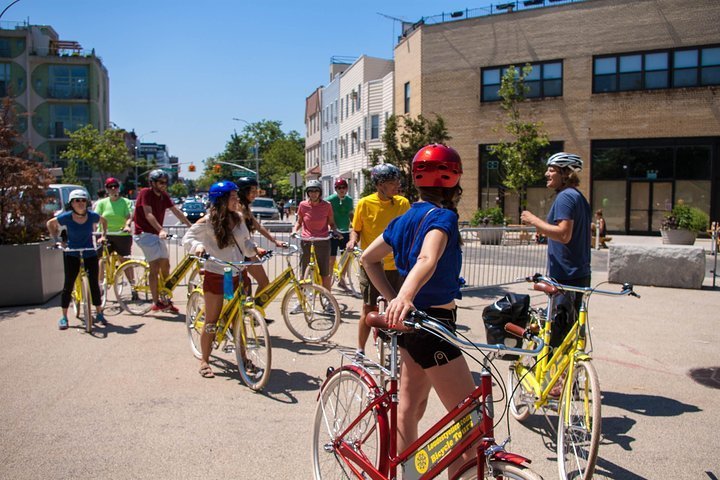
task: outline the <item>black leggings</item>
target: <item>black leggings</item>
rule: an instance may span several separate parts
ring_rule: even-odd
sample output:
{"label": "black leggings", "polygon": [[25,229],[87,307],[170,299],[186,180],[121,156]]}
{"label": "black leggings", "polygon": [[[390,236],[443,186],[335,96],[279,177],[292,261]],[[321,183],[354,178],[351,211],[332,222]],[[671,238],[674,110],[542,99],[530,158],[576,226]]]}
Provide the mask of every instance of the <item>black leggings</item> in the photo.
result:
{"label": "black leggings", "polygon": [[[61,308],[66,309],[70,306],[71,294],[74,288],[75,281],[78,275],[80,268],[80,257],[65,254],[64,257],[64,284],[61,296]],[[101,294],[98,279],[99,275],[98,256],[94,256],[84,259],[84,264],[88,277],[92,301],[93,306],[99,306],[101,303]]]}

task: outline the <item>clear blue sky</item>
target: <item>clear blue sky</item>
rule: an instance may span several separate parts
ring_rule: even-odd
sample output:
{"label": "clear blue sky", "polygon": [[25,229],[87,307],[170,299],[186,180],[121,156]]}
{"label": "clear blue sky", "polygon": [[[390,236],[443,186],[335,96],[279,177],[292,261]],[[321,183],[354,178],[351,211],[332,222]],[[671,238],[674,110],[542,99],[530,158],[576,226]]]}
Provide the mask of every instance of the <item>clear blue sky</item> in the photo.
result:
{"label": "clear blue sky", "polygon": [[[110,81],[110,119],[119,126],[143,136],[142,141],[167,144],[170,154],[179,157],[184,176],[190,161],[199,167],[206,158],[222,152],[234,129],[241,130],[244,124],[231,119],[237,117],[252,122],[264,119],[281,121],[284,131],[296,130],[304,136],[304,100],[317,87],[327,83],[330,57],[366,55],[392,59],[392,49],[401,25],[376,12],[414,22],[425,16],[488,5],[487,1],[470,4],[455,1],[407,0],[346,2],[342,0],[329,1],[209,0],[192,2],[183,0],[22,0],[3,14],[2,21],[28,21],[32,24],[51,25],[63,40],[76,40],[87,50],[94,48],[108,70]],[[0,0],[0,10],[10,4],[11,0]],[[157,133],[142,135],[155,129]]]}

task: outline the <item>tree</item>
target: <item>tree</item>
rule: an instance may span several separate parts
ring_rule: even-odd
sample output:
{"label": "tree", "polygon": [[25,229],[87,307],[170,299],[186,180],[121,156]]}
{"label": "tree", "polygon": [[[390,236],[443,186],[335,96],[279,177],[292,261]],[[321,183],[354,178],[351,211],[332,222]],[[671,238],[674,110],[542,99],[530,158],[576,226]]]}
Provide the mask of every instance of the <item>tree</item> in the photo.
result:
{"label": "tree", "polygon": [[16,129],[16,118],[11,97],[4,98],[0,110],[0,244],[19,244],[40,241],[45,234],[45,222],[49,216],[44,207],[47,201],[47,188],[52,178],[50,173],[36,158],[33,150],[21,143],[21,138]]}
{"label": "tree", "polygon": [[[373,150],[370,155],[370,162],[374,167],[383,157],[385,163],[390,163],[398,167],[402,172],[405,195],[411,202],[417,201],[418,195],[412,180],[412,161],[415,155],[423,146],[434,143],[445,143],[452,138],[448,133],[442,117],[438,115],[434,120],[429,119],[422,115],[418,115],[415,119],[409,117],[392,115],[387,120],[383,137],[384,151]],[[366,178],[366,184],[365,189],[361,195],[364,196],[373,192],[374,188],[369,180],[369,171],[364,171]]]}
{"label": "tree", "polygon": [[78,168],[78,164],[76,160],[72,159],[68,161],[67,166],[63,169],[63,173],[62,182],[66,184],[82,184],[77,175]]}
{"label": "tree", "polygon": [[541,178],[544,170],[541,161],[540,154],[549,144],[548,136],[542,129],[542,123],[524,120],[521,110],[521,105],[525,102],[529,88],[524,81],[533,69],[528,63],[519,72],[514,66],[510,66],[502,77],[499,93],[502,100],[500,105],[506,116],[506,121],[501,128],[510,136],[511,140],[503,141],[489,147],[489,152],[500,160],[502,168],[502,184],[519,195],[519,206],[521,210],[527,208],[527,187]]}
{"label": "tree", "polygon": [[168,192],[171,196],[176,197],[185,197],[189,194],[189,190],[185,183],[179,181],[174,183],[168,188]]}
{"label": "tree", "polygon": [[108,129],[101,133],[93,126],[89,124],[73,132],[69,132],[70,143],[66,149],[62,152],[61,157],[69,161],[85,161],[92,170],[100,171],[103,180],[109,175],[121,173],[134,165],[134,160],[128,149],[124,139],[125,131],[121,129]]}

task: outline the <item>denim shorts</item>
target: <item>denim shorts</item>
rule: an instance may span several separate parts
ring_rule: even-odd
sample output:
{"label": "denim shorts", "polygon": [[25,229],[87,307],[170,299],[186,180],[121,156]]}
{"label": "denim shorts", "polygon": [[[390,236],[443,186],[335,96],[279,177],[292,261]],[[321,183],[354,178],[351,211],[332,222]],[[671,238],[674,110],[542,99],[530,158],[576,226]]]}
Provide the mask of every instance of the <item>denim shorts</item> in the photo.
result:
{"label": "denim shorts", "polygon": [[169,254],[166,241],[160,239],[157,234],[146,233],[144,232],[138,235],[134,235],[133,239],[143,252],[148,262],[151,262],[160,259],[169,259]]}

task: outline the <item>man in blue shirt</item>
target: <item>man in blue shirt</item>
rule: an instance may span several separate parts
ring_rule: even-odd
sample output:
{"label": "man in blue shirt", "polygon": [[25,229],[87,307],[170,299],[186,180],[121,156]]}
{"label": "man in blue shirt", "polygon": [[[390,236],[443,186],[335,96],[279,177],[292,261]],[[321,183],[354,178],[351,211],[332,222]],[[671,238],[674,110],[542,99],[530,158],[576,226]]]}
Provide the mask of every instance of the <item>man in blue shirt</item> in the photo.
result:
{"label": "man in blue shirt", "polygon": [[[578,155],[562,152],[551,156],[548,160],[545,175],[547,182],[547,187],[557,192],[556,198],[545,221],[528,211],[523,211],[520,218],[523,223],[534,226],[539,234],[546,236],[548,240],[548,274],[560,283],[583,287],[590,286],[591,276],[591,209],[586,199],[577,189],[579,182],[578,174],[582,169],[583,163]],[[556,344],[556,337],[562,340],[575,319],[573,318],[566,326],[558,325],[557,336],[554,331],[552,344]],[[574,302],[576,314],[578,311],[582,300],[580,295],[576,295]]]}

